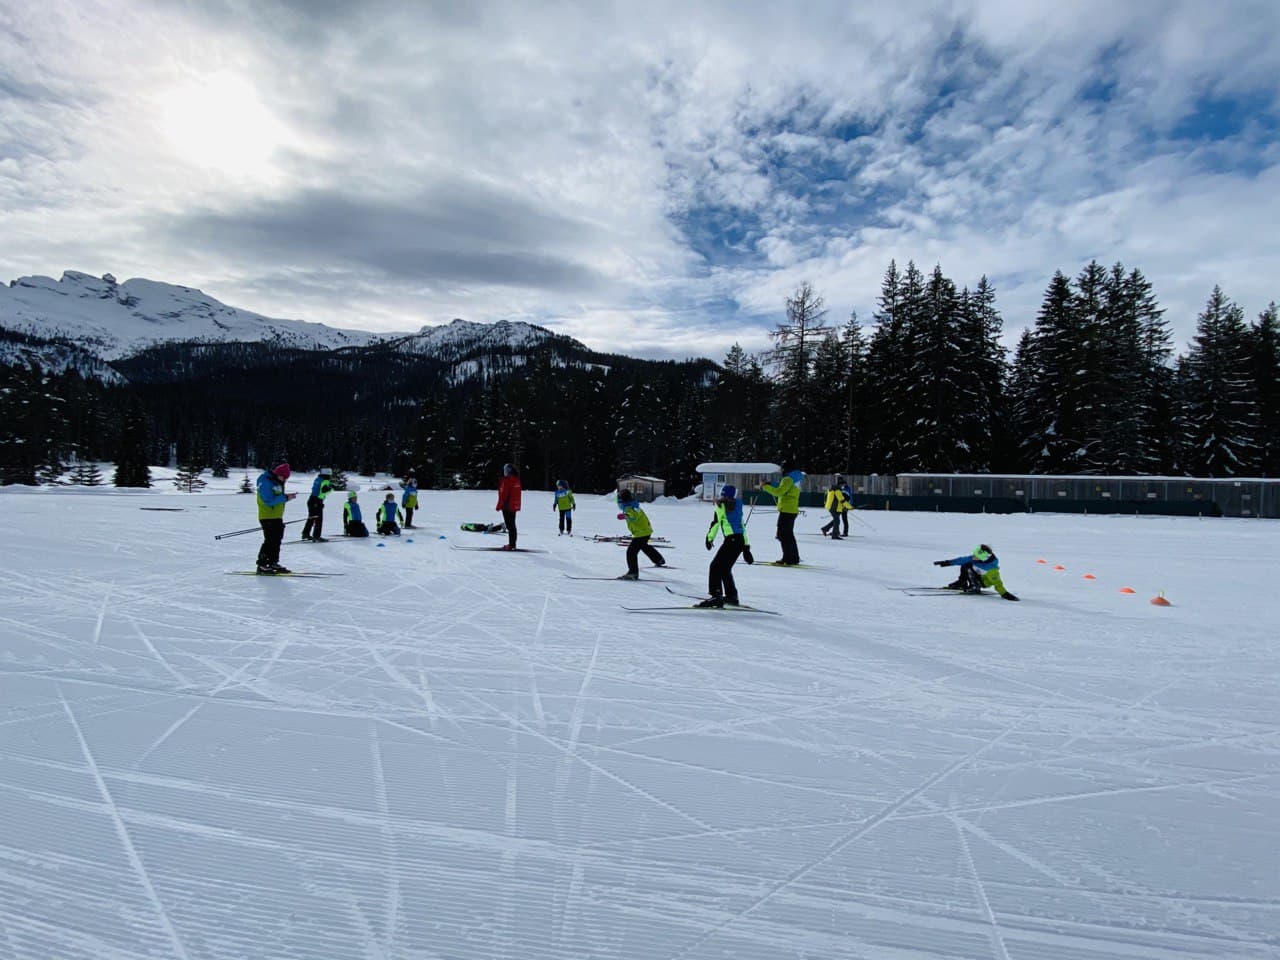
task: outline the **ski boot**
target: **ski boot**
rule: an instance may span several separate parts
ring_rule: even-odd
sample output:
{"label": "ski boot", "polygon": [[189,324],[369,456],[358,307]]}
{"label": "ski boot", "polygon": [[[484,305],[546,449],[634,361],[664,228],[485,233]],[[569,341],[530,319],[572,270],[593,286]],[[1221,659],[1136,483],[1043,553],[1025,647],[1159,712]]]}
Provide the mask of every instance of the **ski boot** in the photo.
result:
{"label": "ski boot", "polygon": [[723,608],[726,604],[724,597],[711,597],[697,603],[695,606],[699,608],[714,608],[718,609]]}
{"label": "ski boot", "polygon": [[616,578],[617,580],[635,581],[639,579],[638,572],[628,572]]}

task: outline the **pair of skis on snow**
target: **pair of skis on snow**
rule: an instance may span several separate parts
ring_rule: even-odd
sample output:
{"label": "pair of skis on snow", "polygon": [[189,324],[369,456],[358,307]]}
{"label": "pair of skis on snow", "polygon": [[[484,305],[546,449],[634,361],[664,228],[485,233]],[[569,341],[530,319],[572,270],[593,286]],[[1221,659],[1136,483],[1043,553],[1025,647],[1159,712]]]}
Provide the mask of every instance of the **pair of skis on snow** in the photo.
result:
{"label": "pair of skis on snow", "polygon": [[[636,613],[670,612],[690,610],[753,613],[773,615],[781,615],[780,612],[744,605],[716,607],[712,606],[704,606],[700,604],[645,607],[632,607],[620,605],[625,612]],[[620,580],[620,582],[657,583],[667,584],[667,581],[658,579],[628,580],[612,577],[582,577],[565,574],[567,578],[577,580]],[[669,586],[665,586],[665,590],[674,596],[703,602],[708,598],[696,595],[684,594],[674,590]]]}

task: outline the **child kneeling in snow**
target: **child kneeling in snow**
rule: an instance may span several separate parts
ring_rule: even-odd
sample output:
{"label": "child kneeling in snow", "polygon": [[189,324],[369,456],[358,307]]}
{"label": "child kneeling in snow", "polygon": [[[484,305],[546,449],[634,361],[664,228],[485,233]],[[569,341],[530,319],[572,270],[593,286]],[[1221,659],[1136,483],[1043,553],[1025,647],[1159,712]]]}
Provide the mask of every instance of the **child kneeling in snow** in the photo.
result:
{"label": "child kneeling in snow", "polygon": [[391,535],[400,536],[401,530],[398,521],[403,520],[404,513],[397,504],[394,493],[387,493],[384,501],[377,512],[377,532],[382,535]]}
{"label": "child kneeling in snow", "polygon": [[971,556],[963,556],[947,560],[934,561],[934,565],[941,567],[961,566],[960,576],[947,587],[968,593],[980,593],[983,587],[993,587],[1005,600],[1016,601],[1020,599],[1004,587],[999,570],[999,560],[988,545],[983,544],[973,550]]}

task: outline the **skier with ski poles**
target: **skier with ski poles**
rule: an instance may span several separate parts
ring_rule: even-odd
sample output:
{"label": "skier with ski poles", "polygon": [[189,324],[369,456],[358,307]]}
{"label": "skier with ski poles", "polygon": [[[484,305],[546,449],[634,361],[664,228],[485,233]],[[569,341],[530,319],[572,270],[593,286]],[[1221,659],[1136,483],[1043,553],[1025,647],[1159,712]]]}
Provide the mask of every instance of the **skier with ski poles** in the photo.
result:
{"label": "skier with ski poles", "polygon": [[624,488],[618,491],[616,502],[621,512],[617,517],[626,521],[631,538],[625,554],[629,572],[617,578],[621,580],[639,580],[638,554],[643,551],[656,567],[662,567],[666,565],[664,556],[649,543],[653,530],[652,525],[632,490]]}
{"label": "skier with ski poles", "polygon": [[846,514],[848,509],[848,501],[840,483],[841,478],[837,477],[828,490],[825,502],[825,507],[831,515],[831,520],[821,528],[824,535],[830,531],[831,540],[841,540],[840,525],[841,516],[844,516],[844,536],[848,537],[848,523]]}
{"label": "skier with ski poles", "polygon": [[731,484],[724,484],[715,505],[715,514],[706,535],[705,544],[708,551],[712,550],[717,535],[723,535],[723,542],[712,560],[709,571],[708,599],[701,601],[697,606],[708,607],[740,606],[739,597],[732,571],[732,567],[740,556],[750,565],[755,561],[749,547],[741,501],[737,497],[736,487]]}
{"label": "skier with ski poles", "polygon": [[330,468],[322,467],[313,483],[310,496],[307,501],[308,517],[301,535],[302,540],[316,542],[327,542],[322,535],[324,500],[333,489],[331,477],[332,472]]}
{"label": "skier with ski poles", "polygon": [[777,504],[778,514],[776,538],[781,543],[782,557],[776,564],[783,566],[793,566],[801,563],[794,528],[799,511],[800,485],[806,475],[803,471],[796,469],[785,470],[778,485],[763,484],[760,489],[774,498]]}
{"label": "skier with ski poles", "polygon": [[283,515],[286,503],[296,497],[296,493],[285,493],[284,486],[291,474],[291,467],[286,461],[267,469],[258,477],[256,486],[259,523],[262,529],[264,539],[257,558],[257,573],[265,575],[291,573],[288,569],[279,564],[280,548],[284,533]]}
{"label": "skier with ski poles", "polygon": [[1017,602],[1020,598],[1006,590],[999,571],[999,561],[989,545],[981,544],[973,550],[971,555],[958,557],[947,560],[934,561],[934,565],[939,567],[960,566],[960,574],[955,581],[947,585],[947,589],[958,590],[967,593],[980,593],[984,587],[993,587],[1003,599]]}
{"label": "skier with ski poles", "polygon": [[853,492],[849,482],[842,477],[837,476],[836,481],[844,495],[846,503],[841,515],[843,530],[843,536],[849,537],[849,515],[854,509],[852,501],[853,496]]}

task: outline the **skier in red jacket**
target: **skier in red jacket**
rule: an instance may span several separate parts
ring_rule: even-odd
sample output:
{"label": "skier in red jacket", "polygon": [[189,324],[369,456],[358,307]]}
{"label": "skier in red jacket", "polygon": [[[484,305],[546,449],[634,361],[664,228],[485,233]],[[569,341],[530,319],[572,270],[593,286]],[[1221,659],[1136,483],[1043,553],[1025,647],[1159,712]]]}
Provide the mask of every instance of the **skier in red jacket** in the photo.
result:
{"label": "skier in red jacket", "polygon": [[515,551],[517,540],[516,513],[521,509],[521,484],[517,468],[509,463],[503,466],[503,476],[498,487],[498,499],[495,509],[501,511],[510,542],[502,549]]}

